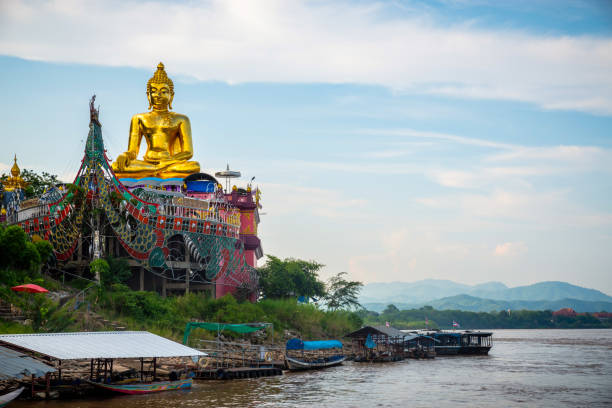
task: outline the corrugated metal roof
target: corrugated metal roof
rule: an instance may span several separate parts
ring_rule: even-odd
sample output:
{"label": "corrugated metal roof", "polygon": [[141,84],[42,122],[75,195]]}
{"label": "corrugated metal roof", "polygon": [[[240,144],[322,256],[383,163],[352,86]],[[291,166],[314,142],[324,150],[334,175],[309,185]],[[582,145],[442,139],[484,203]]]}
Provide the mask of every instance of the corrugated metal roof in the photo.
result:
{"label": "corrugated metal roof", "polygon": [[404,337],[406,334],[392,327],[380,326],[365,326],[349,334],[345,335],[345,337],[365,337],[369,334],[382,334],[392,338]]}
{"label": "corrugated metal roof", "polygon": [[2,347],[0,347],[0,380],[15,379],[21,379],[24,377],[30,377],[33,375],[37,377],[42,377],[48,372],[55,372],[54,368],[49,366],[22,353]]}
{"label": "corrugated metal roof", "polygon": [[192,348],[145,331],[115,331],[113,332],[85,332],[63,333],[26,334],[0,335],[0,342],[12,344],[22,349],[32,351],[61,360],[91,359],[106,358],[136,358],[205,356],[206,354]]}

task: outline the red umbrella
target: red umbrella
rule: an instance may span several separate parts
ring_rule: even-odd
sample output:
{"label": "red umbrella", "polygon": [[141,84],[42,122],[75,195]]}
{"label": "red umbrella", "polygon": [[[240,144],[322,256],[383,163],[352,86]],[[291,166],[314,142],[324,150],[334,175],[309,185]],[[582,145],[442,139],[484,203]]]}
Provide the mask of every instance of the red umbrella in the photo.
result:
{"label": "red umbrella", "polygon": [[38,293],[43,293],[48,292],[48,290],[38,285],[34,284],[25,284],[23,285],[15,286],[11,288],[11,290],[19,292]]}

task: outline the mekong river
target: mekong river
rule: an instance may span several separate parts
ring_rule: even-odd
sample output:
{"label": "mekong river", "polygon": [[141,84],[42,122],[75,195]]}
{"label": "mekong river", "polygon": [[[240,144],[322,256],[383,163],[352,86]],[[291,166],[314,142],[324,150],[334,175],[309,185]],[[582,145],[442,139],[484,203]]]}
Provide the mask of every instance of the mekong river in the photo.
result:
{"label": "mekong river", "polygon": [[342,366],[325,370],[286,374],[282,376],[228,381],[195,382],[192,390],[140,396],[120,396],[103,399],[39,402],[16,401],[11,407],[54,408],[115,408],[138,407],[164,408],[175,407],[446,407],[506,407],[519,406],[542,407],[586,406],[591,407],[612,406],[612,330],[495,330],[494,345],[489,356],[467,357],[439,357],[434,360],[406,360],[401,362],[382,364],[346,363]]}

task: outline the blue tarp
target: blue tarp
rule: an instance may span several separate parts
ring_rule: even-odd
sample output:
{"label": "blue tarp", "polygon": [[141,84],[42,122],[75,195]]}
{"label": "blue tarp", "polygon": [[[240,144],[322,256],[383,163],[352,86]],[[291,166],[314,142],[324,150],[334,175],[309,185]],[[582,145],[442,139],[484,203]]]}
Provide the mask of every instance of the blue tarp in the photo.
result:
{"label": "blue tarp", "polygon": [[308,341],[303,341],[297,338],[294,338],[289,340],[286,344],[286,350],[316,350],[321,349],[342,348],[343,346],[342,342],[335,340]]}
{"label": "blue tarp", "polygon": [[371,334],[368,334],[366,339],[365,344],[366,347],[371,349],[375,347],[376,345],[376,344],[373,340],[371,336]]}

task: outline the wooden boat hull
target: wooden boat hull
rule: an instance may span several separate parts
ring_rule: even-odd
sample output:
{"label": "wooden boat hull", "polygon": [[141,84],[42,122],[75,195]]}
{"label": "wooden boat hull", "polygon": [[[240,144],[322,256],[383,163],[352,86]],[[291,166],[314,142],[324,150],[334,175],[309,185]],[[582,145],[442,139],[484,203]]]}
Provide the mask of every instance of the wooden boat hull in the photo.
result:
{"label": "wooden boat hull", "polygon": [[22,386],[21,388],[0,396],[0,407],[4,407],[13,400],[17,398],[20,395],[24,388]]}
{"label": "wooden boat hull", "polygon": [[321,369],[340,365],[346,360],[346,356],[337,356],[337,358],[331,359],[327,361],[323,360],[322,361],[310,362],[300,360],[287,356],[286,357],[287,365],[290,371],[295,371],[315,369]]}
{"label": "wooden boat hull", "polygon": [[191,389],[194,380],[190,378],[188,379],[173,381],[163,381],[148,383],[120,384],[108,384],[89,382],[93,385],[99,388],[114,392],[126,394],[144,394],[178,390],[187,389]]}
{"label": "wooden boat hull", "polygon": [[436,346],[435,349],[436,355],[458,355],[460,350],[460,346]]}
{"label": "wooden boat hull", "polygon": [[487,355],[492,346],[436,346],[435,349],[437,355]]}

